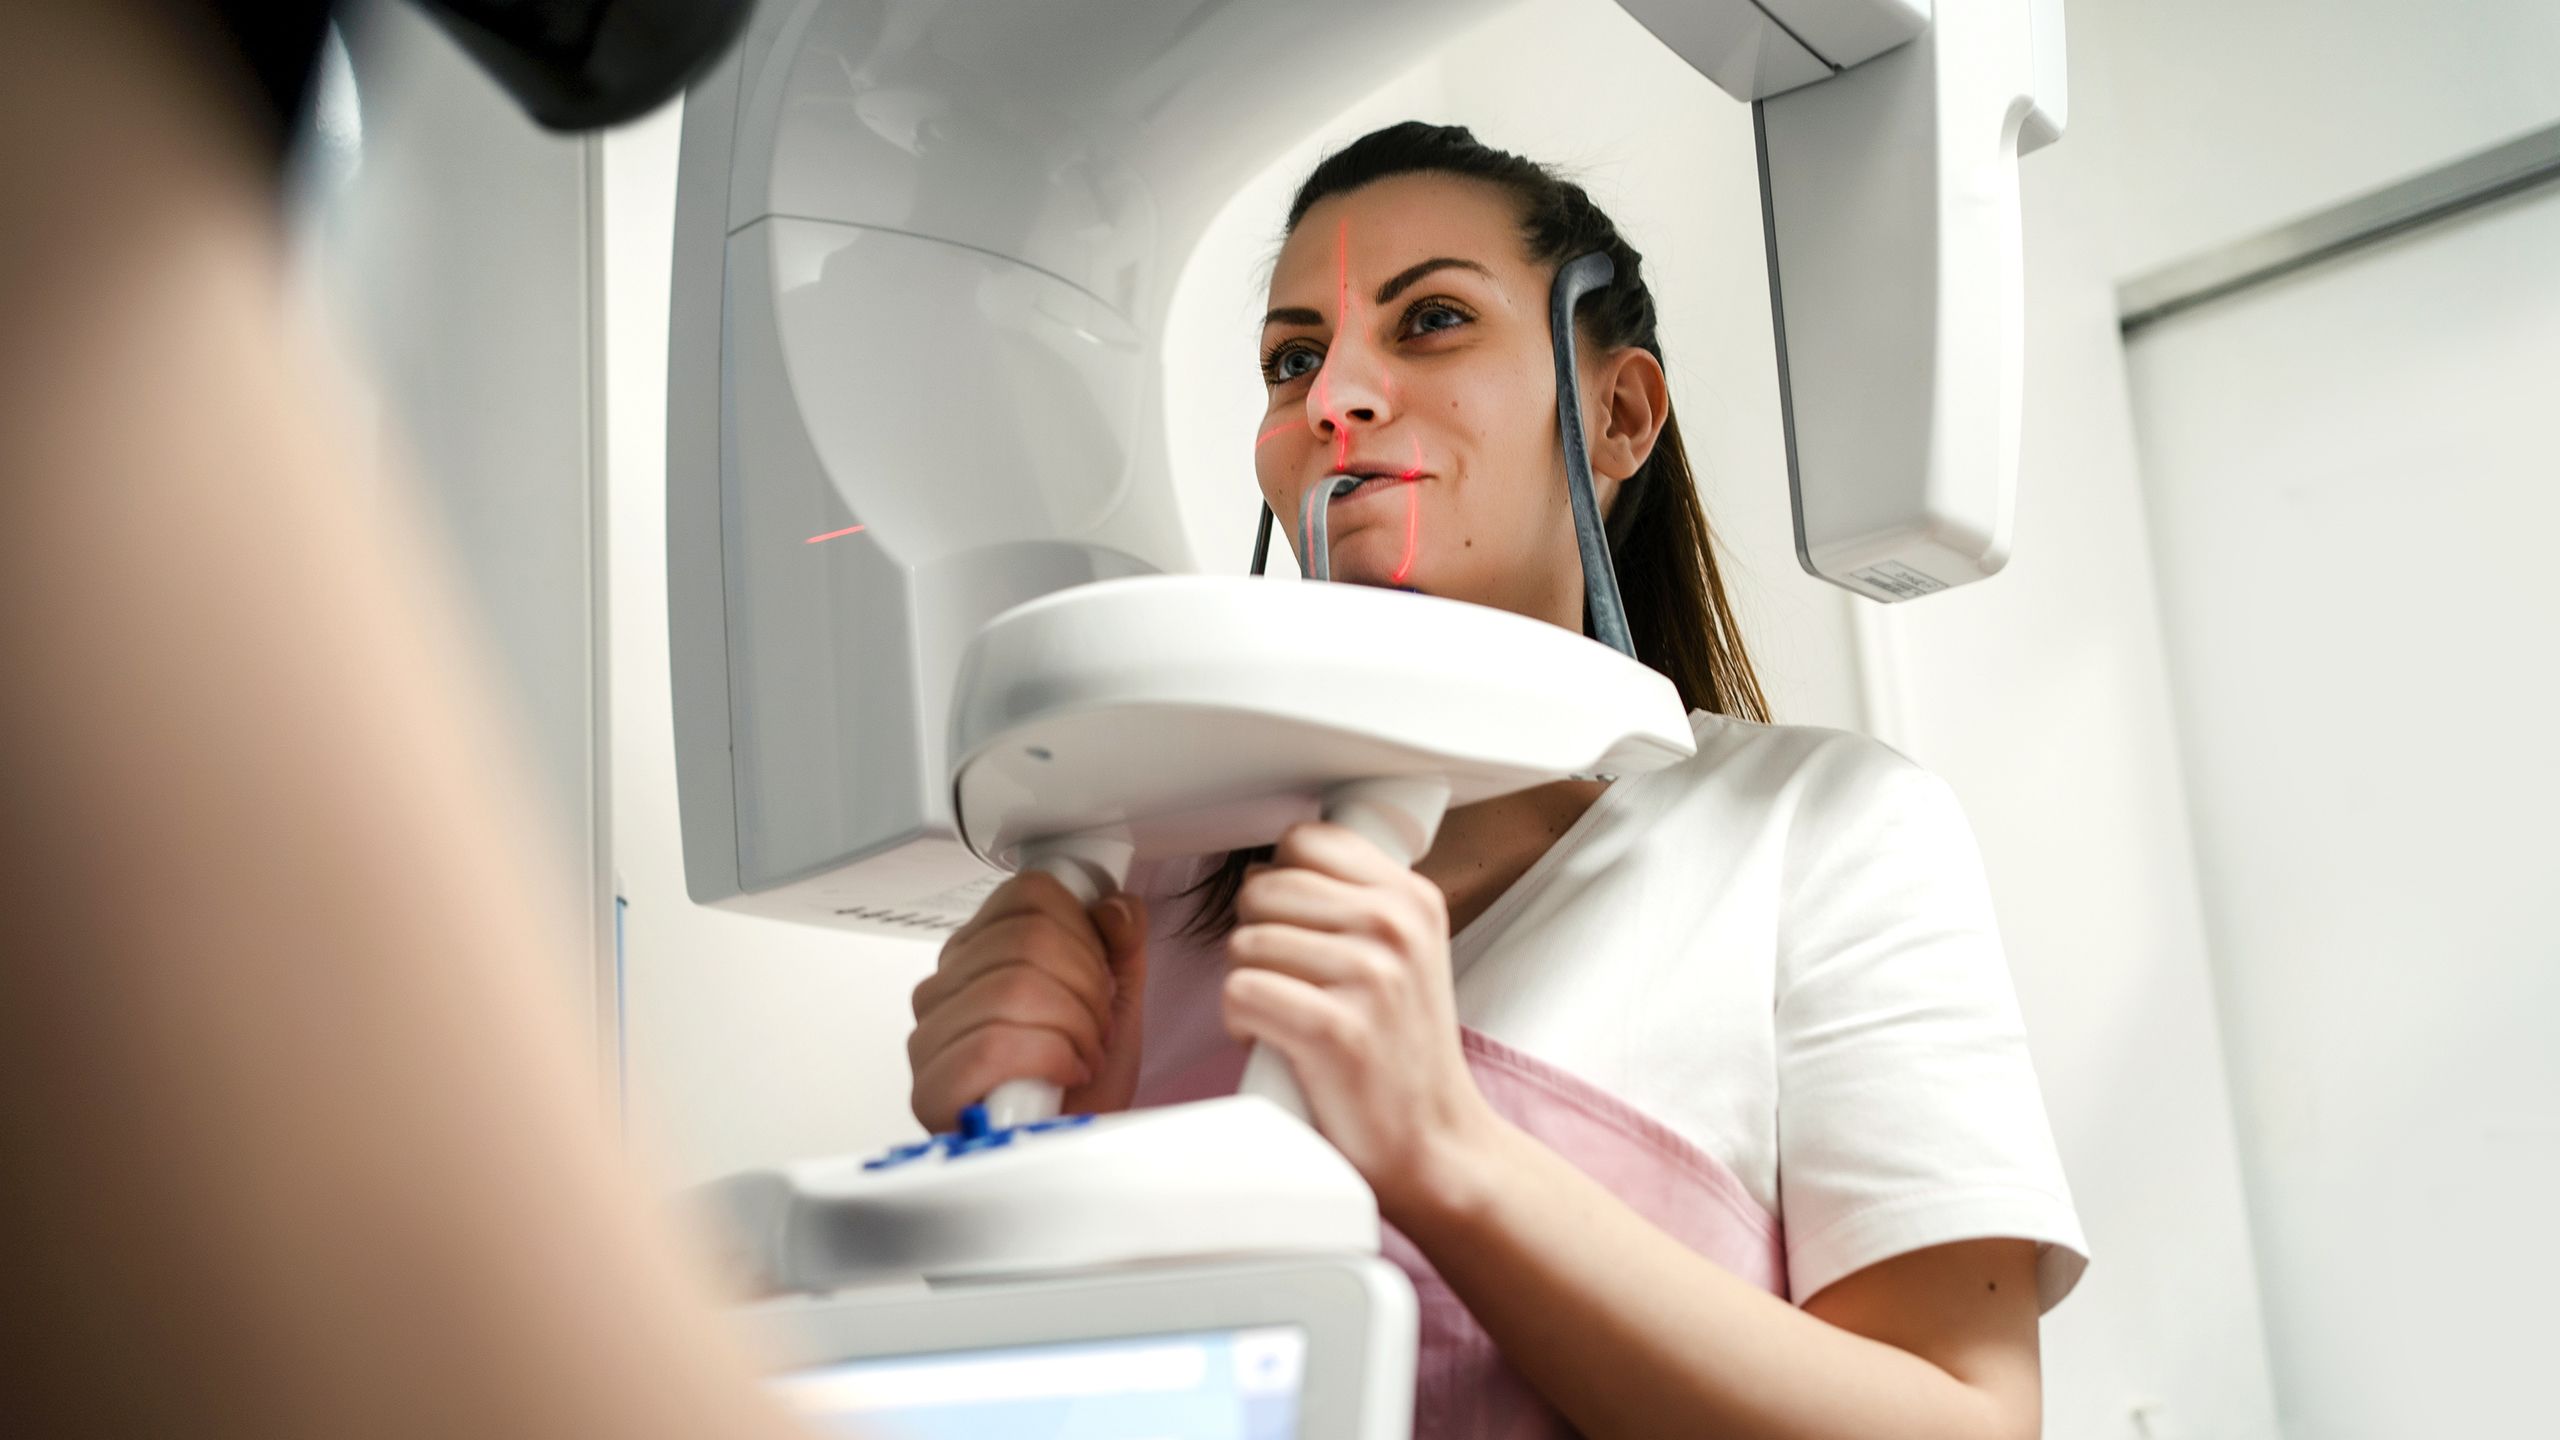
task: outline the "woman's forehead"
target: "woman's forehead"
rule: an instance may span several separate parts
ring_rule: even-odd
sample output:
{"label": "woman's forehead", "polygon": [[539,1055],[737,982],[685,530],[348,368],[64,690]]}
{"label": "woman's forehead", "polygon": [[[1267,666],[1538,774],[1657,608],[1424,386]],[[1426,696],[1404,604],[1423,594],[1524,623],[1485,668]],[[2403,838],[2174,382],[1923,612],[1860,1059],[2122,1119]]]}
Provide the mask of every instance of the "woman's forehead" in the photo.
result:
{"label": "woman's forehead", "polygon": [[1449,257],[1475,261],[1505,284],[1528,278],[1516,210],[1503,191],[1490,183],[1440,173],[1394,176],[1326,199],[1311,207],[1285,242],[1272,276],[1272,298],[1312,304],[1327,301],[1344,281],[1361,290],[1426,258]]}

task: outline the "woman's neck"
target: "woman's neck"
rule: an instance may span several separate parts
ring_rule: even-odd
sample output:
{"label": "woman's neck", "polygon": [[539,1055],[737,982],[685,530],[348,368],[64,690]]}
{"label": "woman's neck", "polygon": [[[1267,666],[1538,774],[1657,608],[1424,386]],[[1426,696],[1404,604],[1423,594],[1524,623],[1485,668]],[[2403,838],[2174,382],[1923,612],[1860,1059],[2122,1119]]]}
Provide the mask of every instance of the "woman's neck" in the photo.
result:
{"label": "woman's neck", "polygon": [[1415,866],[1416,871],[1439,886],[1448,900],[1452,936],[1484,912],[1580,818],[1607,788],[1608,782],[1567,780],[1547,784],[1453,809],[1446,815],[1429,852]]}

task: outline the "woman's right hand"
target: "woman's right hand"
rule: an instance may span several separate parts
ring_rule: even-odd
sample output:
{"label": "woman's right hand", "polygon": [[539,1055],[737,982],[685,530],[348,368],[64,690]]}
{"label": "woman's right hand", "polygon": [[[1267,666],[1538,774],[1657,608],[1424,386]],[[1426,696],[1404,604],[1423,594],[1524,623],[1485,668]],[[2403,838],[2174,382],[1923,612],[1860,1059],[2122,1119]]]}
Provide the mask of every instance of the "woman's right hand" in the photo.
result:
{"label": "woman's right hand", "polygon": [[1042,871],[1026,871],[1007,880],[946,941],[935,970],[912,993],[917,1026],[909,1039],[912,1111],[930,1132],[955,1130],[960,1111],[1010,1079],[1044,1080],[1061,1086],[1067,1114],[1126,1110],[1135,1090],[1140,1052],[1147,931],[1145,903],[1125,891],[1106,898],[1088,912],[1058,879]]}

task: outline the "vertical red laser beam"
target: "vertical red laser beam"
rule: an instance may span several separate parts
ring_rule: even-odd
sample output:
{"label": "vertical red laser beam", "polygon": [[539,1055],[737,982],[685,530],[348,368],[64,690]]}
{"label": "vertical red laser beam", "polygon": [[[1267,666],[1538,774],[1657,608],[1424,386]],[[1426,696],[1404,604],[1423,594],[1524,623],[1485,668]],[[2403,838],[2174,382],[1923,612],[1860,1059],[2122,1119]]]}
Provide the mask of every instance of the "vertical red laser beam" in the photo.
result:
{"label": "vertical red laser beam", "polygon": [[1401,585],[1411,573],[1418,548],[1419,491],[1415,482],[1421,471],[1422,454],[1418,433],[1412,437],[1415,461],[1400,476],[1408,497],[1407,531],[1403,556],[1393,578],[1394,583]]}
{"label": "vertical red laser beam", "polygon": [[1411,573],[1416,555],[1418,538],[1418,488],[1409,483],[1405,487],[1408,498],[1407,530],[1403,555],[1393,577],[1394,583],[1401,585]]}
{"label": "vertical red laser beam", "polygon": [[1329,398],[1330,354],[1326,363],[1320,366],[1313,392],[1320,414],[1325,420],[1334,422],[1339,431],[1339,422],[1335,420]]}
{"label": "vertical red laser beam", "polygon": [[[1335,321],[1335,347],[1339,347],[1344,336],[1350,333],[1354,324],[1350,309],[1350,293],[1347,274],[1348,219],[1346,215],[1338,224],[1337,247],[1338,299]],[[1334,422],[1336,429],[1336,452],[1334,466],[1337,471],[1347,466],[1349,443],[1348,427],[1342,418],[1331,410],[1329,398],[1325,401],[1327,418]]]}

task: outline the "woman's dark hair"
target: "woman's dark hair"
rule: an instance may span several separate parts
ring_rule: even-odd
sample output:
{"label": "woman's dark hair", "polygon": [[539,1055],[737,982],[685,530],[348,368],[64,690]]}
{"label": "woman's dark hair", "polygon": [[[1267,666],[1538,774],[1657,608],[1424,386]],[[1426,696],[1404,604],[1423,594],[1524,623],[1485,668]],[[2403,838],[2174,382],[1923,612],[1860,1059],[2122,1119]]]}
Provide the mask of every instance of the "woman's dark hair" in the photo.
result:
{"label": "woman's dark hair", "polygon": [[[1672,680],[1685,706],[1766,723],[1769,711],[1724,592],[1712,540],[1674,413],[1668,416],[1648,460],[1620,487],[1606,521],[1605,535],[1638,659]],[[1525,251],[1530,261],[1554,268],[1593,251],[1605,252],[1616,266],[1614,282],[1582,297],[1575,311],[1579,344],[1607,351],[1634,344],[1661,360],[1656,310],[1637,252],[1582,187],[1521,156],[1486,146],[1463,127],[1409,121],[1372,132],[1323,160],[1296,192],[1283,233],[1292,233],[1315,203],[1395,175],[1442,172],[1501,186],[1517,202]],[[1183,895],[1207,894],[1185,932],[1215,939],[1231,928],[1247,865],[1271,858],[1276,845],[1233,852]]]}

